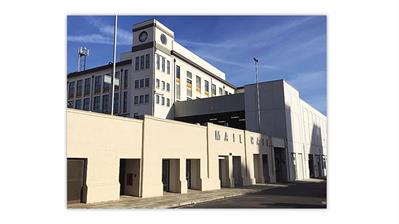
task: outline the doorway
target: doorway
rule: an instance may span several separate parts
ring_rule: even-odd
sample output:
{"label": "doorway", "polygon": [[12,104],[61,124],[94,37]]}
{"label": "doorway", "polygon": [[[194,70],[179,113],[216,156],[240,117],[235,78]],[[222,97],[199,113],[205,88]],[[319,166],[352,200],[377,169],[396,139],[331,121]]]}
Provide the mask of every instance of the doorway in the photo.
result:
{"label": "doorway", "polygon": [[234,187],[241,187],[243,184],[241,160],[241,156],[233,156],[233,171],[234,183]]}
{"label": "doorway", "polygon": [[313,155],[311,154],[308,155],[308,160],[309,172],[310,178],[314,178],[315,177],[314,170]]}
{"label": "doorway", "polygon": [[179,176],[180,178],[180,160],[178,159],[162,159],[162,176],[163,190],[166,192],[181,192],[180,185]]}
{"label": "doorway", "polygon": [[287,175],[286,162],[286,158],[285,149],[283,148],[274,147],[275,162],[276,182],[287,182]]}
{"label": "doorway", "polygon": [[268,164],[268,156],[267,154],[263,154],[262,156],[263,174],[265,183],[270,183],[269,167]]}
{"label": "doorway", "polygon": [[67,161],[67,203],[72,203],[85,202],[86,200],[85,196],[86,194],[86,186],[87,164],[87,159],[82,159],[68,158]]}
{"label": "doorway", "polygon": [[200,159],[187,159],[186,162],[186,177],[188,189],[192,189],[201,190],[200,170]]}
{"label": "doorway", "polygon": [[140,159],[120,159],[119,174],[120,191],[120,195],[141,196],[139,195],[140,183]]}
{"label": "doorway", "polygon": [[219,177],[221,185],[221,187],[230,187],[229,169],[228,168],[228,156],[220,156],[218,157],[219,171]]}

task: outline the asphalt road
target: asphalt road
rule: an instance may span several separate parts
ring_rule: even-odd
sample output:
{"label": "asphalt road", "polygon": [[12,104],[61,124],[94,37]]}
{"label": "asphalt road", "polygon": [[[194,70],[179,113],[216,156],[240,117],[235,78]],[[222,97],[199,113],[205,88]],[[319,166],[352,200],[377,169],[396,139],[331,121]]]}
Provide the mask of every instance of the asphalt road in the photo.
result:
{"label": "asphalt road", "polygon": [[326,182],[325,180],[317,182],[298,182],[290,184],[286,187],[281,187],[236,197],[223,199],[191,205],[183,207],[181,208],[326,208]]}

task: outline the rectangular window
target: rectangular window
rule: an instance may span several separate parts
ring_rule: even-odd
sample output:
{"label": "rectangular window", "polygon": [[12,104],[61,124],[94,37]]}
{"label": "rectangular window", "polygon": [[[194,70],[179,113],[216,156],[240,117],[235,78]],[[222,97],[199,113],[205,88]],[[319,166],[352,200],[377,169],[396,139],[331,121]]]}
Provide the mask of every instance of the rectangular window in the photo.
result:
{"label": "rectangular window", "polygon": [[146,56],[146,60],[145,65],[146,69],[149,69],[150,67],[150,54],[146,54],[145,58]]}
{"label": "rectangular window", "polygon": [[167,74],[170,74],[170,62],[171,61],[167,60]]}
{"label": "rectangular window", "polygon": [[114,114],[118,114],[119,112],[119,93],[115,93],[114,96]]}
{"label": "rectangular window", "polygon": [[127,111],[128,103],[127,98],[128,94],[125,90],[125,92],[123,92],[123,113],[126,113]]}
{"label": "rectangular window", "polygon": [[69,82],[68,91],[68,99],[74,98],[75,92],[75,82]]}
{"label": "rectangular window", "polygon": [[180,99],[180,90],[181,92],[180,83],[180,66],[176,65],[176,91],[175,89],[176,93],[176,99]]}
{"label": "rectangular window", "polygon": [[91,78],[86,78],[85,80],[84,87],[85,85],[84,90],[84,96],[86,96],[90,95],[91,89]]}
{"label": "rectangular window", "polygon": [[219,95],[223,95],[223,90],[220,86],[219,89]]}
{"label": "rectangular window", "polygon": [[159,95],[156,95],[156,104],[159,104]]}
{"label": "rectangular window", "polygon": [[135,80],[135,89],[139,88],[139,80]]}
{"label": "rectangular window", "polygon": [[98,112],[100,112],[100,96],[95,96],[93,102],[93,111]]}
{"label": "rectangular window", "polygon": [[160,70],[160,55],[157,54],[156,57],[156,66],[157,70]]}
{"label": "rectangular window", "polygon": [[201,78],[198,76],[196,76],[196,89],[197,93],[201,94]]}
{"label": "rectangular window", "polygon": [[166,58],[162,57],[162,72],[165,72],[165,59]]}
{"label": "rectangular window", "polygon": [[181,95],[180,97],[181,88],[180,90],[180,84],[177,84],[176,82],[176,99],[180,100]]}
{"label": "rectangular window", "polygon": [[165,81],[162,81],[162,90],[165,90]]}
{"label": "rectangular window", "polygon": [[90,110],[90,98],[85,98],[83,101],[83,110],[88,111]]}
{"label": "rectangular window", "polygon": [[138,55],[135,59],[135,71],[138,71],[139,69],[139,59]]}
{"label": "rectangular window", "polygon": [[187,89],[187,95],[188,97],[192,97],[192,73],[188,71],[187,72],[187,78],[186,83],[187,81],[186,85]]}
{"label": "rectangular window", "polygon": [[124,89],[126,90],[128,87],[128,82],[129,78],[128,75],[128,70],[124,70],[124,76],[123,80],[124,84]]}
{"label": "rectangular window", "polygon": [[79,80],[77,81],[76,92],[76,97],[81,97],[83,92],[83,80]]}
{"label": "rectangular window", "polygon": [[75,103],[75,109],[81,109],[82,107],[82,100],[80,99],[78,100],[76,100]]}
{"label": "rectangular window", "polygon": [[[110,91],[111,85],[112,84],[106,83],[103,79],[103,93],[108,93]],[[105,75],[102,77],[108,76],[112,76],[109,74]]]}
{"label": "rectangular window", "polygon": [[217,85],[213,84],[211,86],[211,95],[214,96],[216,95],[216,86]]}
{"label": "rectangular window", "polygon": [[104,113],[108,113],[110,112],[109,101],[109,95],[103,95],[102,98],[102,112]]}
{"label": "rectangular window", "polygon": [[180,82],[180,66],[176,65],[176,79],[179,79]]}
{"label": "rectangular window", "polygon": [[138,104],[138,96],[134,96],[134,104]]}
{"label": "rectangular window", "polygon": [[169,108],[170,104],[170,100],[171,99],[167,98],[167,105]]}
{"label": "rectangular window", "polygon": [[[115,80],[119,80],[119,84],[121,84],[120,81],[120,77],[121,75],[119,71],[115,73]],[[115,83],[115,91],[119,91],[119,85],[116,85]]]}
{"label": "rectangular window", "polygon": [[142,104],[144,103],[144,95],[140,95],[139,99],[139,103]]}
{"label": "rectangular window", "polygon": [[144,69],[145,62],[144,59],[144,55],[143,55],[141,56],[140,57],[140,69]]}
{"label": "rectangular window", "polygon": [[209,96],[209,81],[205,80],[204,80],[205,94],[207,96]]}
{"label": "rectangular window", "polygon": [[140,79],[140,88],[144,88],[144,79]]}
{"label": "rectangular window", "polygon": [[95,88],[94,93],[97,94],[101,92],[101,86],[102,80],[102,76],[96,76],[95,79]]}
{"label": "rectangular window", "polygon": [[161,105],[165,105],[165,97],[162,96],[161,99]]}
{"label": "rectangular window", "polygon": [[145,78],[145,87],[149,87],[149,78]]}
{"label": "rectangular window", "polygon": [[160,80],[158,79],[156,79],[156,88],[159,89],[160,87]]}
{"label": "rectangular window", "polygon": [[170,92],[170,84],[168,83],[167,82],[166,87],[167,92]]}
{"label": "rectangular window", "polygon": [[148,104],[149,102],[149,95],[147,93],[145,96],[145,104]]}

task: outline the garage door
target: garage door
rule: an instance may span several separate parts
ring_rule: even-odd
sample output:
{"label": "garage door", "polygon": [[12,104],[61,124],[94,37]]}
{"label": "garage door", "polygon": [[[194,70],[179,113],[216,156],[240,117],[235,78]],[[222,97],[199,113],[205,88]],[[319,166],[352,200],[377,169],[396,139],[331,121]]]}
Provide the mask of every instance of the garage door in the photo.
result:
{"label": "garage door", "polygon": [[67,199],[68,203],[73,202],[83,202],[83,188],[85,184],[86,166],[86,159],[67,159]]}

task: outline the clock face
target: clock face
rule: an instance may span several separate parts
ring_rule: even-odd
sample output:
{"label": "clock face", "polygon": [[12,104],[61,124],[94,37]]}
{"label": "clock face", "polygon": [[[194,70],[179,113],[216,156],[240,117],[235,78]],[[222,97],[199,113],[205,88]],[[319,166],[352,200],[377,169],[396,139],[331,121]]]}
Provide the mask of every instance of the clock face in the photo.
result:
{"label": "clock face", "polygon": [[142,42],[146,41],[147,37],[148,37],[148,33],[145,31],[144,31],[140,33],[139,36],[139,41]]}
{"label": "clock face", "polygon": [[162,43],[162,44],[166,45],[167,41],[166,35],[165,34],[161,34],[160,38]]}

